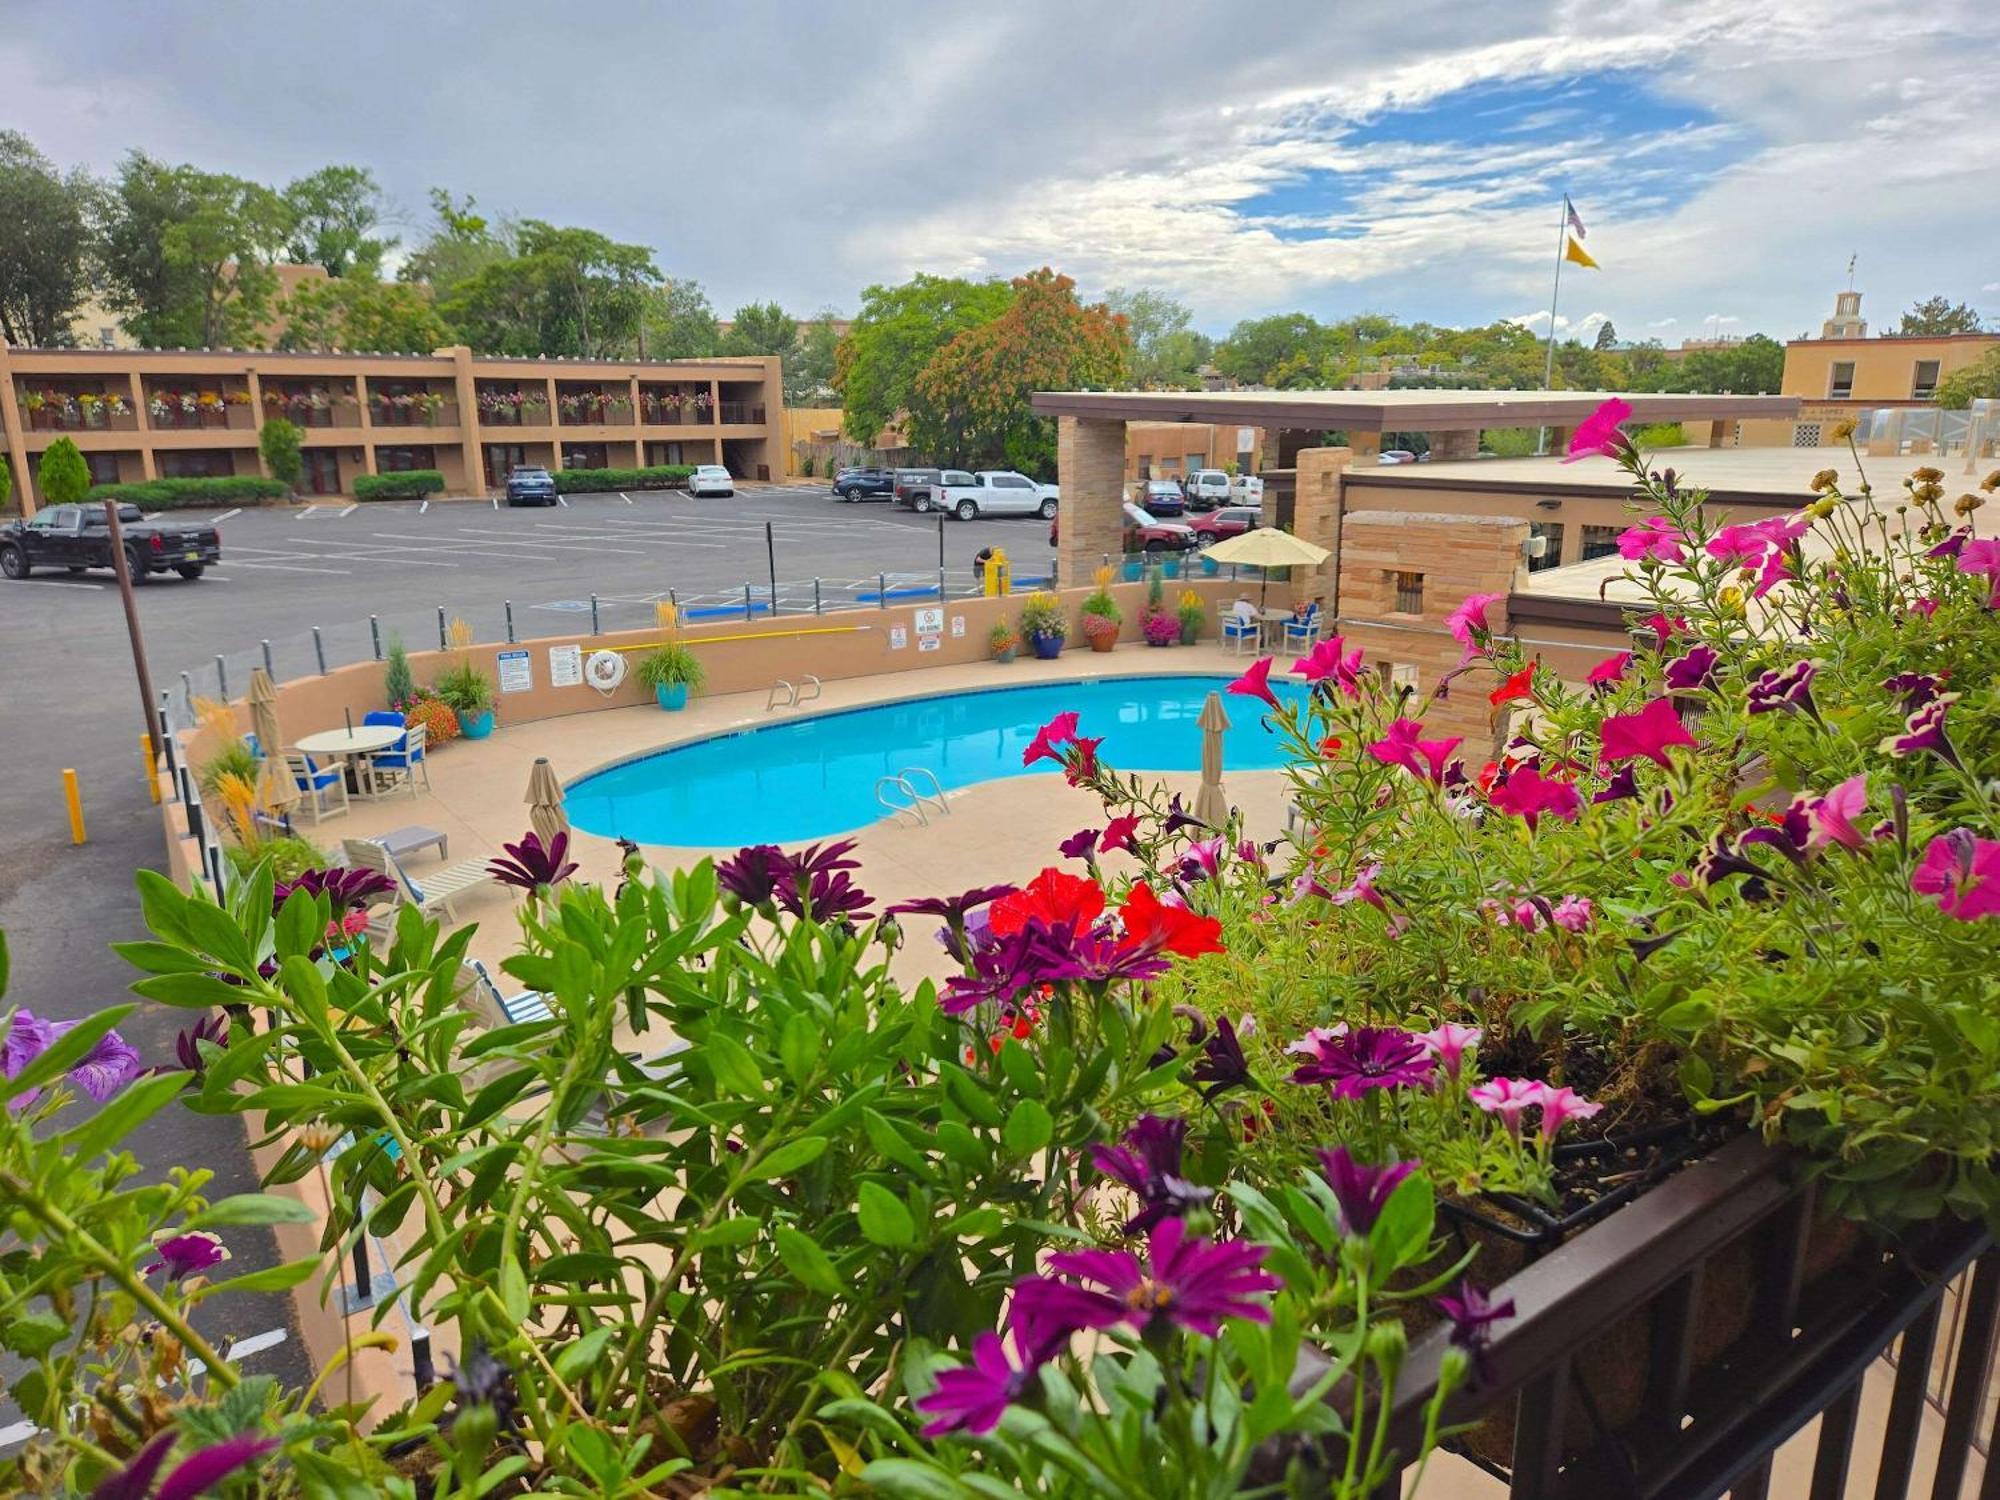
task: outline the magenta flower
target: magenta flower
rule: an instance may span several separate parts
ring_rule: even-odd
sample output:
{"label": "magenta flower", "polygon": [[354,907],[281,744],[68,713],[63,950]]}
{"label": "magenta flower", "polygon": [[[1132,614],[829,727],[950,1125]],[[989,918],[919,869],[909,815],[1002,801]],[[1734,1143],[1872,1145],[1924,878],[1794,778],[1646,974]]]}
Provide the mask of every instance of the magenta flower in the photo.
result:
{"label": "magenta flower", "polygon": [[1491,633],[1486,612],[1491,605],[1505,602],[1506,595],[1498,593],[1475,593],[1467,596],[1446,618],[1445,624],[1448,631],[1462,646],[1461,661],[1468,660],[1477,652],[1477,636]]}
{"label": "magenta flower", "polygon": [[1393,1161],[1377,1166],[1363,1163],[1353,1158],[1344,1146],[1318,1152],[1323,1174],[1334,1194],[1339,1209],[1342,1231],[1351,1238],[1367,1238],[1398,1185],[1418,1168],[1418,1161]]}
{"label": "magenta flower", "polygon": [[1663,675],[1666,688],[1676,692],[1689,692],[1715,686],[1715,669],[1720,660],[1719,653],[1709,646],[1698,643],[1681,656],[1666,665]]}
{"label": "magenta flower", "polygon": [[229,1044],[230,1029],[228,1014],[221,1012],[212,1012],[201,1017],[193,1027],[181,1030],[177,1035],[175,1044],[176,1056],[180,1069],[199,1078],[205,1073],[208,1061],[203,1049],[204,1043],[217,1050],[226,1050]]}
{"label": "magenta flower", "polygon": [[1571,933],[1580,933],[1590,929],[1594,916],[1593,903],[1587,898],[1570,893],[1553,907],[1552,919],[1556,925]]}
{"label": "magenta flower", "polygon": [[1912,602],[1909,608],[1909,613],[1928,619],[1934,616],[1937,608],[1937,601],[1933,598],[1926,596],[1921,596]]}
{"label": "magenta flower", "polygon": [[149,1275],[164,1270],[169,1281],[178,1282],[191,1275],[206,1271],[230,1258],[230,1253],[219,1236],[205,1231],[193,1230],[159,1239],[154,1247],[158,1258],[144,1267],[142,1274]]}
{"label": "magenta flower", "polygon": [[1746,711],[1752,715],[1766,712],[1800,710],[1816,714],[1810,690],[1817,668],[1812,661],[1802,659],[1786,667],[1765,670],[1752,682],[1747,692]]}
{"label": "magenta flower", "polygon": [[281,1445],[278,1439],[243,1433],[197,1449],[166,1474],[155,1491],[153,1483],[180,1434],[169,1427],[155,1434],[121,1470],[100,1482],[92,1492],[92,1500],[168,1500],[195,1500],[236,1470],[245,1467]]}
{"label": "magenta flower", "polygon": [[1465,1054],[1469,1049],[1475,1052],[1484,1036],[1481,1028],[1446,1021],[1431,1031],[1419,1034],[1419,1038],[1428,1052],[1442,1067],[1447,1077],[1455,1082],[1460,1078]]}
{"label": "magenta flower", "polygon": [[1633,658],[1633,652],[1620,652],[1597,663],[1586,676],[1587,685],[1595,686],[1613,684],[1623,680]]}
{"label": "magenta flower", "polygon": [[1358,646],[1346,653],[1343,637],[1335,635],[1318,642],[1307,656],[1294,661],[1293,671],[1301,675],[1311,684],[1331,679],[1349,698],[1358,696],[1364,653],[1363,648]]}
{"label": "magenta flower", "polygon": [[1970,524],[1955,530],[1943,540],[1927,550],[1926,556],[1930,558],[1957,558],[1972,536]]}
{"label": "magenta flower", "polygon": [[1684,545],[1686,538],[1668,518],[1655,516],[1623,531],[1616,540],[1620,555],[1627,560],[1654,559],[1664,563],[1677,564],[1685,561]]}
{"label": "magenta flower", "polygon": [[1489,794],[1490,804],[1497,810],[1523,818],[1531,832],[1537,828],[1540,816],[1547,814],[1565,821],[1574,821],[1581,812],[1581,798],[1574,786],[1566,782],[1545,777],[1535,768],[1523,766],[1512,771],[1504,782],[1494,786]]}
{"label": "magenta flower", "polygon": [[1758,524],[1724,525],[1706,545],[1705,549],[1713,558],[1754,568],[1762,559],[1770,546],[1770,541]]}
{"label": "magenta flower", "polygon": [[1058,846],[1059,854],[1067,858],[1079,858],[1090,861],[1095,853],[1100,832],[1093,828],[1085,828],[1064,839]]}
{"label": "magenta flower", "polygon": [[1099,848],[1106,853],[1117,849],[1136,853],[1134,835],[1141,821],[1137,815],[1120,815],[1109,819],[1099,841]]}
{"label": "magenta flower", "polygon": [[1442,1295],[1433,1299],[1437,1307],[1445,1313],[1451,1324],[1450,1343],[1469,1354],[1476,1376],[1482,1381],[1490,1381],[1487,1354],[1493,1324],[1516,1315],[1513,1299],[1491,1302],[1484,1292],[1468,1279],[1462,1279],[1455,1295]]}
{"label": "magenta flower", "polygon": [[1291,1081],[1300,1084],[1327,1083],[1336,1099],[1357,1099],[1371,1091],[1430,1086],[1436,1064],[1421,1036],[1394,1028],[1360,1027],[1318,1042],[1311,1058],[1292,1072]]}
{"label": "magenta flower", "polygon": [[545,847],[538,832],[530,830],[517,844],[502,844],[505,858],[496,857],[487,865],[487,872],[500,883],[523,890],[534,891],[559,884],[578,868],[576,862],[567,860],[569,837],[567,831],[559,830]]}
{"label": "magenta flower", "polygon": [[1398,717],[1390,726],[1385,738],[1366,747],[1367,753],[1379,762],[1402,767],[1414,775],[1435,785],[1441,783],[1445,762],[1462,741],[1462,737],[1439,740],[1420,739],[1423,725],[1418,721]]}
{"label": "magenta flower", "polygon": [[777,845],[759,844],[741,848],[734,857],[717,862],[716,873],[718,883],[725,892],[746,906],[760,907],[770,902],[779,884],[789,879],[789,861]]}
{"label": "magenta flower", "polygon": [[1023,754],[1022,765],[1030,765],[1041,759],[1062,760],[1059,747],[1074,740],[1081,716],[1075,711],[1067,711],[1058,714],[1038,730]]}
{"label": "magenta flower", "polygon": [[1937,675],[1912,671],[1896,674],[1882,681],[1882,689],[1900,698],[1905,713],[1924,705],[1938,696],[1943,680]]}
{"label": "magenta flower", "polygon": [[1629,763],[1620,767],[1591,798],[1592,805],[1621,800],[1636,799],[1639,793],[1635,768]]}
{"label": "magenta flower", "polygon": [[1138,1197],[1141,1210],[1122,1227],[1127,1235],[1147,1233],[1164,1218],[1178,1216],[1211,1200],[1213,1193],[1186,1180],[1182,1165],[1187,1120],[1146,1114],[1140,1117],[1126,1134],[1121,1145],[1093,1144],[1090,1149],[1091,1163],[1099,1173],[1125,1185]]}
{"label": "magenta flower", "polygon": [[1902,733],[1883,738],[1878,745],[1884,754],[1899,757],[1930,751],[1954,767],[1960,766],[1959,758],[1945,731],[1945,721],[1949,708],[1960,696],[1956,693],[1945,693],[1938,696],[1907,715]]}
{"label": "magenta flower", "polygon": [[1676,634],[1687,629],[1688,623],[1684,617],[1669,618],[1657,611],[1641,623],[1655,635],[1655,649],[1663,650],[1667,642]]}
{"label": "magenta flower", "polygon": [[1650,699],[1637,714],[1606,717],[1601,727],[1601,753],[1608,764],[1644,756],[1665,767],[1670,765],[1665,751],[1672,746],[1694,746],[1698,743],[1683,725],[1670,699]]}
{"label": "magenta flower", "polygon": [[1225,691],[1229,693],[1259,698],[1275,709],[1280,704],[1267,683],[1273,663],[1272,658],[1265,657],[1254,662],[1242,676],[1228,684]]}
{"label": "magenta flower", "polygon": [[2000,842],[1981,838],[1966,828],[1958,828],[1931,840],[1910,879],[1911,889],[1917,894],[1935,898],[1942,913],[1959,921],[1970,921],[2000,913]]}
{"label": "magenta flower", "polygon": [[1986,538],[1966,541],[1957,556],[1956,567],[1959,572],[1986,577],[1989,590],[1988,609],[2000,609],[2000,539]]}
{"label": "magenta flower", "polygon": [[1585,1099],[1566,1086],[1559,1088],[1541,1083],[1539,1102],[1541,1111],[1540,1120],[1541,1137],[1545,1145],[1552,1144],[1563,1125],[1572,1119],[1589,1119],[1602,1111],[1602,1104]]}
{"label": "magenta flower", "polygon": [[1162,1333],[1175,1326],[1209,1337],[1218,1335],[1225,1317],[1268,1323],[1270,1310],[1257,1298],[1283,1287],[1278,1277],[1260,1269],[1266,1247],[1238,1241],[1213,1243],[1189,1236],[1181,1219],[1167,1218],[1151,1231],[1145,1265],[1130,1252],[1097,1250],[1057,1252],[1047,1261],[1052,1272],[1101,1288],[1101,1295],[1123,1308],[1124,1317],[1144,1333]]}
{"label": "magenta flower", "polygon": [[1330,898],[1335,905],[1346,905],[1358,901],[1364,902],[1386,912],[1387,907],[1385,900],[1376,888],[1375,881],[1382,869],[1381,863],[1371,863],[1360,868],[1347,886],[1332,894]]}
{"label": "magenta flower", "polygon": [[1587,456],[1600,455],[1616,459],[1632,449],[1630,439],[1620,430],[1620,425],[1632,416],[1632,406],[1622,398],[1612,397],[1604,402],[1578,425],[1572,434],[1564,462],[1569,464]]}
{"label": "magenta flower", "polygon": [[1314,870],[1309,867],[1293,878],[1291,885],[1291,895],[1288,905],[1297,905],[1311,898],[1329,899],[1334,894],[1320,883]]}
{"label": "magenta flower", "polygon": [[887,908],[884,914],[891,917],[909,914],[935,917],[962,926],[973,911],[1015,891],[1015,886],[995,885],[971,889],[955,896],[922,898],[895,904]]}
{"label": "magenta flower", "polygon": [[1466,1096],[1481,1110],[1498,1117],[1510,1136],[1517,1140],[1521,1137],[1523,1119],[1527,1110],[1540,1104],[1545,1085],[1538,1081],[1502,1077],[1485,1081],[1472,1087]]}
{"label": "magenta flower", "polygon": [[1179,876],[1186,881],[1213,880],[1218,878],[1227,847],[1224,837],[1219,834],[1205,840],[1191,841],[1179,861]]}
{"label": "magenta flower", "polygon": [[1008,1406],[1021,1399],[1038,1373],[1040,1365],[1024,1362],[1019,1368],[1010,1362],[999,1334],[984,1330],[975,1338],[970,1365],[938,1371],[936,1390],[914,1402],[918,1411],[934,1416],[922,1429],[922,1437],[933,1438],[956,1430],[982,1435],[995,1428]]}
{"label": "magenta flower", "polygon": [[1302,1037],[1281,1049],[1286,1054],[1312,1058],[1318,1056],[1321,1044],[1346,1035],[1350,1028],[1346,1022],[1339,1022],[1330,1028],[1313,1028]]}
{"label": "magenta flower", "polygon": [[334,912],[365,907],[377,898],[393,895],[396,889],[395,881],[386,875],[359,867],[326,868],[301,871],[296,880],[275,882],[273,889],[273,916],[281,911],[289,896],[296,890],[304,890],[313,895],[327,895]]}
{"label": "magenta flower", "polygon": [[1202,1055],[1189,1070],[1189,1080],[1201,1086],[1200,1091],[1205,1100],[1211,1101],[1230,1088],[1244,1086],[1252,1083],[1252,1075],[1241,1046],[1237,1027],[1225,1016],[1217,1016],[1214,1030],[1202,1041]]}
{"label": "magenta flower", "polygon": [[1865,813],[1867,805],[1867,779],[1865,773],[1849,778],[1824,795],[1809,802],[1804,813],[1808,827],[1807,848],[1815,848],[1834,843],[1853,851],[1862,848],[1867,840],[1853,821]]}

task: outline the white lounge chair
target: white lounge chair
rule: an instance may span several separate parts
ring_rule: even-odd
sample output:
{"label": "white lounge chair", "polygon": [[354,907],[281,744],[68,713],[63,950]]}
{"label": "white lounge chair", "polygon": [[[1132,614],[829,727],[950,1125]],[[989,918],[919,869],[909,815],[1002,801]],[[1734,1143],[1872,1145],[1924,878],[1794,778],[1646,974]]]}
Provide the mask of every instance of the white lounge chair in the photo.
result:
{"label": "white lounge chair", "polygon": [[286,768],[301,796],[300,804],[316,827],[325,817],[350,811],[349,795],[344,776],[338,764],[323,768],[307,753],[294,749],[285,752],[283,757]]}
{"label": "white lounge chair", "polygon": [[382,844],[366,839],[343,839],[342,847],[350,863],[386,876],[396,883],[398,905],[406,901],[427,916],[442,914],[448,921],[458,921],[453,899],[496,883],[484,860],[469,860],[434,871],[427,871],[421,884],[411,878],[398,861]]}

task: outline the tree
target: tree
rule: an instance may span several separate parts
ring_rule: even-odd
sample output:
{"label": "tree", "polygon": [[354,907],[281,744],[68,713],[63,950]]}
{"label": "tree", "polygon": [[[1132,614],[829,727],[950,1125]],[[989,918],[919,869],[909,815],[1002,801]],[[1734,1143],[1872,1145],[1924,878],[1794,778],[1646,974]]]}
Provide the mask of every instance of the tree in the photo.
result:
{"label": "tree", "polygon": [[0,334],[11,344],[58,348],[73,343],[71,323],[87,292],[86,262],[91,240],[87,214],[98,188],[79,170],[65,180],[23,134],[0,130]]}
{"label": "tree", "polygon": [[427,353],[451,341],[452,332],[437,311],[426,288],[351,275],[336,280],[303,283],[277,307],[284,326],[277,345],[282,350],[343,350],[360,352]]}
{"label": "tree", "polygon": [[799,330],[797,321],[788,316],[775,301],[762,304],[749,304],[738,308],[733,316],[731,329],[722,339],[721,353],[735,355],[773,355],[789,358],[796,348]]}
{"label": "tree", "polygon": [[700,285],[691,279],[669,279],[646,292],[638,332],[638,356],[643,359],[668,359],[708,357],[718,353],[721,348],[717,322],[712,306]]}
{"label": "tree", "polygon": [[1939,407],[1956,410],[1966,409],[1974,399],[2000,399],[2000,345],[1988,350],[1977,363],[1946,375],[1937,385],[1934,398]]}
{"label": "tree", "polygon": [[1599,325],[1592,347],[1599,352],[1610,351],[1618,341],[1614,323],[1607,319]]}
{"label": "tree", "polygon": [[495,229],[486,218],[475,212],[475,201],[469,196],[457,201],[445,188],[433,188],[429,197],[438,222],[424,243],[409,255],[397,273],[400,281],[428,286],[435,302],[441,303],[487,268],[514,256],[514,233],[508,225]]}
{"label": "tree", "polygon": [[127,157],[100,211],[98,251],[106,301],[138,341],[150,347],[209,347],[254,345],[261,342],[277,280],[269,268],[290,229],[290,212],[276,192],[244,179],[161,163],[136,150]]}
{"label": "tree", "polygon": [[1665,361],[1645,388],[1671,392],[1769,394],[1778,392],[1784,368],[1784,346],[1765,335],[1753,334],[1732,345],[1692,350],[1677,361]]}
{"label": "tree", "polygon": [[1327,346],[1326,329],[1310,315],[1295,312],[1239,322],[1215,351],[1214,362],[1221,373],[1246,384],[1296,387],[1314,383],[1317,364]]}
{"label": "tree", "polygon": [[796,351],[787,360],[783,372],[786,404],[798,406],[817,406],[834,402],[833,379],[839,340],[831,312],[822,312],[820,316],[802,327]]}
{"label": "tree", "polygon": [[282,195],[293,221],[286,249],[293,262],[320,264],[330,277],[340,278],[355,274],[378,276],[384,253],[396,244],[395,238],[377,238],[373,232],[381,226],[382,210],[379,190],[370,171],[353,166],[331,165],[289,184]]}
{"label": "tree", "polygon": [[43,505],[73,504],[85,499],[91,486],[91,478],[87,463],[72,438],[62,437],[55,440],[42,454],[37,469],[37,486]]}
{"label": "tree", "polygon": [[937,353],[957,335],[995,319],[1009,307],[1015,292],[1008,284],[994,280],[979,281],[920,274],[898,286],[872,285],[863,292],[860,312],[837,349],[833,383],[845,410],[843,427],[850,440],[872,446],[878,433],[912,406],[917,378]]}
{"label": "tree", "polygon": [[271,476],[295,491],[304,474],[301,449],[302,433],[298,426],[284,418],[272,418],[264,421],[259,434],[259,450],[266,468]]}
{"label": "tree", "polygon": [[1982,323],[1979,313],[1967,303],[1953,304],[1943,295],[1936,295],[1915,304],[1903,314],[1894,337],[1940,336],[1981,331]]}
{"label": "tree", "polygon": [[1191,328],[1191,311],[1181,303],[1149,289],[1126,290],[1115,287],[1105,293],[1105,305],[1126,319],[1132,346],[1131,361],[1135,383],[1147,389],[1198,389],[1201,368],[1212,356],[1215,342]]}
{"label": "tree", "polygon": [[1071,279],[1045,267],[1013,281],[1013,298],[1004,313],[952,339],[919,374],[909,416],[909,435],[916,446],[949,463],[962,466],[976,458],[992,458],[1009,467],[1045,474],[1054,472],[1056,423],[1031,411],[1031,396],[1037,390],[1116,385],[1129,377],[1129,333],[1123,319],[1104,304],[1080,305]]}
{"label": "tree", "polygon": [[519,227],[515,256],[489,264],[454,289],[440,311],[475,348],[494,353],[589,358],[610,357],[636,343],[648,292],[662,280],[648,247],[615,243],[597,232],[528,220]]}
{"label": "tree", "polygon": [[13,486],[13,479],[9,462],[4,456],[0,456],[0,511],[4,511],[10,503]]}

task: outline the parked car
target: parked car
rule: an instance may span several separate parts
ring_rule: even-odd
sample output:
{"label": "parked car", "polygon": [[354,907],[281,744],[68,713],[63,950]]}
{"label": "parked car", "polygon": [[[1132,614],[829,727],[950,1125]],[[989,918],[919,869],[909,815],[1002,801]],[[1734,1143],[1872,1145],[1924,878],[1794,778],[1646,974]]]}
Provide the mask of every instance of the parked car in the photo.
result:
{"label": "parked car", "polygon": [[717,465],[703,465],[695,468],[688,481],[688,490],[691,496],[717,495],[727,497],[735,494],[733,477],[725,467]]}
{"label": "parked car", "polygon": [[1192,523],[1192,528],[1203,545],[1238,535],[1257,527],[1261,521],[1261,509],[1250,506],[1225,506],[1201,517]]}
{"label": "parked car", "polygon": [[510,469],[506,482],[506,500],[509,507],[525,505],[544,505],[553,506],[557,504],[557,488],[551,473],[542,466],[523,465]]}
{"label": "parked car", "polygon": [[1150,553],[1191,550],[1199,545],[1199,537],[1191,526],[1182,522],[1160,520],[1138,505],[1127,502],[1122,508],[1124,517],[1123,550],[1128,553],[1144,551]]}
{"label": "parked car", "polygon": [[1191,510],[1202,510],[1231,505],[1255,505],[1261,501],[1264,486],[1262,479],[1254,475],[1231,475],[1222,469],[1202,469],[1189,474],[1185,487],[1188,505]]}
{"label": "parked car", "polygon": [[959,520],[971,520],[983,515],[1039,515],[1045,518],[1054,518],[1060,496],[1056,485],[1038,483],[1014,471],[977,471],[969,475],[958,476],[964,483],[950,483],[950,476],[933,491],[932,504],[955,515]]}
{"label": "parked car", "polygon": [[[115,568],[108,523],[100,505],[65,504],[44,509],[31,518],[0,525],[0,574],[11,580],[27,579],[35,567],[62,568],[77,574],[88,568]],[[129,572],[135,585],[144,583],[150,574],[172,571],[189,580],[200,579],[206,567],[221,560],[219,532],[212,524],[196,522],[148,522],[136,505],[120,505],[119,514]]]}
{"label": "parked car", "polygon": [[1180,487],[1175,481],[1162,479],[1144,481],[1137,495],[1138,503],[1154,517],[1178,517],[1185,513],[1187,505]]}
{"label": "parked car", "polygon": [[1397,465],[1417,462],[1417,456],[1413,451],[1394,449],[1381,451],[1378,456],[1378,465]]}
{"label": "parked car", "polygon": [[851,467],[840,470],[830,487],[834,496],[851,503],[865,498],[878,499],[889,499],[894,493],[894,471],[875,467]]}

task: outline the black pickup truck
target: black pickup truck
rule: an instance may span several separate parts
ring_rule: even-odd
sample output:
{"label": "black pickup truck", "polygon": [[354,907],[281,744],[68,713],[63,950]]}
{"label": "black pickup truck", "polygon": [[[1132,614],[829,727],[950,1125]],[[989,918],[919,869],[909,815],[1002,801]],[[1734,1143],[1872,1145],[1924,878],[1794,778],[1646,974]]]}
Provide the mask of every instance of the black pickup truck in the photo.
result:
{"label": "black pickup truck", "polygon": [[[0,525],[0,574],[11,580],[26,579],[34,568],[63,568],[74,574],[89,568],[114,568],[108,523],[101,504],[67,504],[46,508],[27,520]],[[220,560],[219,531],[211,524],[194,522],[146,521],[137,505],[121,505],[119,514],[130,574],[135,585],[144,583],[150,574],[172,570],[187,580],[199,579],[207,566]]]}

